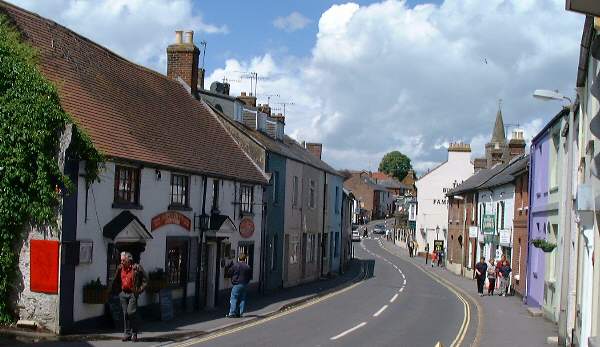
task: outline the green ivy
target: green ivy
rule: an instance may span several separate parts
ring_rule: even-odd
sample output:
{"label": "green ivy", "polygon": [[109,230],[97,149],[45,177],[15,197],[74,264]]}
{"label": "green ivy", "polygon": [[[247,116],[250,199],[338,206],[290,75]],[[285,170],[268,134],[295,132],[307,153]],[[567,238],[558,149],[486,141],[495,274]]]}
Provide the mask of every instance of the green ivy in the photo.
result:
{"label": "green ivy", "polygon": [[[60,193],[61,189],[68,191],[74,184],[60,172],[57,158],[60,136],[67,124],[75,124],[72,118],[62,109],[56,88],[44,78],[37,68],[36,51],[22,41],[20,33],[14,28],[7,17],[0,14],[0,269],[0,323],[9,323],[14,321],[15,316],[11,309],[10,297],[16,283],[19,245],[25,235],[25,230],[29,225],[56,227],[57,210],[61,198]],[[89,137],[80,129],[74,126],[72,145],[76,159],[86,160],[87,172],[87,180],[97,179],[99,165],[104,161],[103,157],[94,147]]]}
{"label": "green ivy", "polygon": [[557,245],[544,239],[534,239],[530,241],[534,246],[535,247],[540,249],[544,252],[548,253],[552,252]]}

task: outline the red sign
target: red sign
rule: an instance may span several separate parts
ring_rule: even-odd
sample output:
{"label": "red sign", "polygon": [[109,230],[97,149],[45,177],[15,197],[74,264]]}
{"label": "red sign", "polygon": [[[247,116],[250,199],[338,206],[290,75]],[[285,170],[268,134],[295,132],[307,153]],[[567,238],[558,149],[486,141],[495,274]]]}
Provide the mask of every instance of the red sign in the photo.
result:
{"label": "red sign", "polygon": [[250,218],[246,217],[241,220],[239,227],[239,231],[240,235],[244,238],[249,238],[253,236],[255,227],[254,224],[253,220]]}
{"label": "red sign", "polygon": [[191,228],[191,222],[189,218],[182,214],[178,212],[174,211],[169,211],[160,214],[152,218],[151,223],[151,231],[161,227],[167,224],[176,224],[189,231]]}
{"label": "red sign", "polygon": [[59,254],[59,241],[43,240],[30,240],[30,290],[33,292],[39,292],[51,294],[58,294],[58,289]]}

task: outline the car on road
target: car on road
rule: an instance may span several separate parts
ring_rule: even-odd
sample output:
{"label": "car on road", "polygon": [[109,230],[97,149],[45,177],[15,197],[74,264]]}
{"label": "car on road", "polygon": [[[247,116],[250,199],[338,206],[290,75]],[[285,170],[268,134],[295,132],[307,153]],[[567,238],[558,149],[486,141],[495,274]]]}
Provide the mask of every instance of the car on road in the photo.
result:
{"label": "car on road", "polygon": [[375,234],[379,234],[381,235],[385,234],[385,226],[382,224],[376,224],[373,229],[373,233]]}

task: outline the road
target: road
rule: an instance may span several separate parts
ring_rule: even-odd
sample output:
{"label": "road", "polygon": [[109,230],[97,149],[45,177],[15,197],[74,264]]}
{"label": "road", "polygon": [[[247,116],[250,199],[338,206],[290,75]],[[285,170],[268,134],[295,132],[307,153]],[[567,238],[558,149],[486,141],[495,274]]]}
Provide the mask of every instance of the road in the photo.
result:
{"label": "road", "polygon": [[445,346],[469,346],[470,342],[460,340],[466,321],[467,314],[466,306],[455,293],[409,262],[391,254],[381,247],[382,239],[370,237],[354,244],[355,254],[371,270],[370,276],[349,289],[325,299],[233,331],[186,341],[172,345],[175,346],[313,346],[433,346],[439,341]]}

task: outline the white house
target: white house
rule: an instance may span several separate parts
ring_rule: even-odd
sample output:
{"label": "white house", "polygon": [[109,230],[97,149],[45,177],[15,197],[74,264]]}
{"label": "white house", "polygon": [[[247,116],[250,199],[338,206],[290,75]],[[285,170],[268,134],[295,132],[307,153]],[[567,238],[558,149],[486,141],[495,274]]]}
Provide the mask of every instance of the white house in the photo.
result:
{"label": "white house", "polygon": [[424,252],[426,245],[429,245],[429,251],[433,252],[434,240],[442,240],[445,248],[447,244],[448,216],[448,211],[446,193],[451,189],[457,186],[473,174],[474,168],[470,159],[471,151],[469,144],[455,143],[451,143],[448,149],[448,159],[418,179],[415,184],[417,189],[417,202],[416,233],[415,238],[418,244],[418,252]]}

